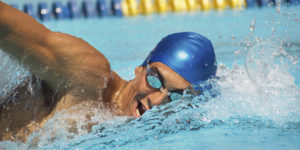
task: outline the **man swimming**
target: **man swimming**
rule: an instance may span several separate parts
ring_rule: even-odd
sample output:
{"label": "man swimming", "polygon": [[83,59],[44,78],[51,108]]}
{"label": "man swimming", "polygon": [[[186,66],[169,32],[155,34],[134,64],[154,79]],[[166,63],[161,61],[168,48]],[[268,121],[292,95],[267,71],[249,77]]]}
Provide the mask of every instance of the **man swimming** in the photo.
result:
{"label": "man swimming", "polygon": [[[66,34],[57,32],[53,32],[49,30],[28,15],[0,1],[0,48],[30,71],[41,83],[34,95],[27,94],[28,96],[22,98],[21,102],[17,104],[10,102],[0,107],[1,116],[0,129],[0,136],[1,140],[17,140],[26,141],[26,137],[36,129],[35,127],[40,127],[57,112],[78,105],[90,102],[94,104],[90,107],[97,107],[99,103],[104,104],[118,115],[134,116],[136,119],[154,106],[166,103],[172,100],[180,99],[183,95],[183,91],[214,77],[216,73],[216,62],[214,50],[210,41],[206,38],[196,33],[188,32],[177,33],[169,35],[161,40],[141,65],[135,68],[135,79],[128,81],[121,79],[115,72],[111,70],[110,65],[105,56],[82,39]],[[25,86],[18,89],[20,91],[26,91]]]}

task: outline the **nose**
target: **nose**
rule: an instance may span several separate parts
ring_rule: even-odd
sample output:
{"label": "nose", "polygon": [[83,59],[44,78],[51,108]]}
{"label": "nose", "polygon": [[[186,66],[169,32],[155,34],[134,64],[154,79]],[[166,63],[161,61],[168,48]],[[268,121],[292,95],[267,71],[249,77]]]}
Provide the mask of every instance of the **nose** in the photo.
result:
{"label": "nose", "polygon": [[149,97],[151,101],[151,104],[154,105],[158,105],[162,104],[167,95],[167,93],[168,93],[166,89],[161,90],[163,91],[157,91],[150,94]]}

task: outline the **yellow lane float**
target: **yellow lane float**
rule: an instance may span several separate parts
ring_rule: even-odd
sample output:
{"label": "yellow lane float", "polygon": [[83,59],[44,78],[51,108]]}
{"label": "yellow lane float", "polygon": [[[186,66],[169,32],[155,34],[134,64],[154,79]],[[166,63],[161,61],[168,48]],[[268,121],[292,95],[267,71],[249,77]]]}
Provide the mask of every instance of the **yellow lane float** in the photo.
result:
{"label": "yellow lane float", "polygon": [[135,16],[139,14],[138,5],[136,0],[126,0],[128,7],[129,16]]}
{"label": "yellow lane float", "polygon": [[187,6],[185,0],[169,0],[169,5],[172,11],[177,12],[183,11],[187,10]]}
{"label": "yellow lane float", "polygon": [[128,5],[126,1],[122,1],[121,4],[121,9],[124,17],[125,16],[129,16],[129,10]]}
{"label": "yellow lane float", "polygon": [[185,0],[186,2],[188,12],[189,11],[193,11],[197,10],[197,4],[196,0]]}
{"label": "yellow lane float", "polygon": [[229,0],[229,4],[230,8],[235,9],[239,9],[246,8],[246,1],[244,0]]}
{"label": "yellow lane float", "polygon": [[152,0],[140,0],[140,6],[139,4],[140,8],[139,7],[141,14],[148,15],[153,13],[153,7]]}
{"label": "yellow lane float", "polygon": [[168,5],[167,0],[154,0],[154,6],[156,10],[157,13],[164,13],[168,11]]}
{"label": "yellow lane float", "polygon": [[211,9],[212,8],[212,4],[211,0],[199,0],[200,8],[201,10],[206,11]]}
{"label": "yellow lane float", "polygon": [[215,9],[218,10],[223,10],[227,7],[227,3],[226,0],[213,0],[213,4]]}

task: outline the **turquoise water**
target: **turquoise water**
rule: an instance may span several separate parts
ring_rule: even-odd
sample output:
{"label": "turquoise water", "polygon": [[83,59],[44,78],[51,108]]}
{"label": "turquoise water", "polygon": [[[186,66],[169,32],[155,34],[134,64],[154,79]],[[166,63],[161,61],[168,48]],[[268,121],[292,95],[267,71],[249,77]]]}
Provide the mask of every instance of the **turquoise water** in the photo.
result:
{"label": "turquoise water", "polygon": [[[218,63],[218,70],[217,74],[220,78],[219,82],[222,92],[222,96],[205,102],[199,97],[188,98],[161,106],[155,107],[144,114],[142,118],[136,119],[130,117],[100,118],[108,112],[100,111],[98,118],[104,120],[102,124],[94,125],[92,133],[81,132],[77,135],[67,132],[66,128],[55,122],[66,117],[81,117],[76,115],[67,115],[63,116],[57,115],[47,123],[45,127],[32,135],[27,143],[17,143],[6,141],[0,143],[0,148],[17,149],[122,149],[199,149],[212,150],[216,149],[277,150],[300,150],[300,67],[299,63],[300,49],[300,6],[289,7],[267,8],[261,9],[255,8],[242,11],[235,11],[229,10],[222,12],[211,11],[205,12],[156,15],[131,18],[103,18],[86,19],[43,22],[43,24],[52,30],[68,33],[82,38],[95,47],[107,57],[113,69],[124,78],[128,80],[134,78],[134,68],[142,63],[148,53],[162,37],[174,32],[191,31],[200,33],[211,39],[215,49]],[[14,62],[4,54],[0,53],[2,62],[0,68],[1,72],[6,71],[6,75],[0,80],[2,89],[8,89],[20,78],[29,74],[26,70]]]}

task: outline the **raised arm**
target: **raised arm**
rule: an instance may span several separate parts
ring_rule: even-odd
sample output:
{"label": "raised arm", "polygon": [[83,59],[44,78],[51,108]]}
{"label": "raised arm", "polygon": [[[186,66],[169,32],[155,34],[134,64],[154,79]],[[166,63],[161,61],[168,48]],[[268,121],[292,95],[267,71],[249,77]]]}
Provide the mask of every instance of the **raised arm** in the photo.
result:
{"label": "raised arm", "polygon": [[[109,72],[110,68],[108,62],[104,56],[94,48],[84,41],[83,40],[70,35],[51,31],[35,20],[35,19],[24,13],[0,1],[0,48],[10,55],[30,70],[30,71],[43,80],[49,83],[52,88],[57,88],[57,85],[68,80],[80,71],[89,72],[87,71],[94,72],[90,74],[99,74],[105,72]],[[95,69],[97,68],[103,71],[97,72]]]}

